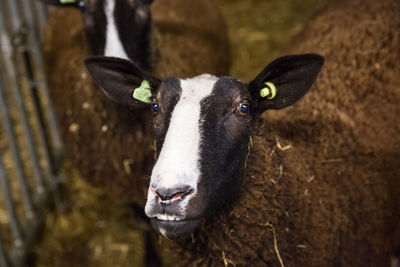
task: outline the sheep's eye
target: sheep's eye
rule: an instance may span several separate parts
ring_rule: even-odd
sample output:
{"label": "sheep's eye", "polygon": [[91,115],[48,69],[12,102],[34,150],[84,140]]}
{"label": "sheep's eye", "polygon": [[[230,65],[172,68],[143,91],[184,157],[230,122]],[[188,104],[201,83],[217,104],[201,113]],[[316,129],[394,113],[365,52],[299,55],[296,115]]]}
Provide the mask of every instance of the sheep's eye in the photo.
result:
{"label": "sheep's eye", "polygon": [[244,116],[249,114],[250,108],[249,102],[245,100],[246,101],[241,102],[237,109],[237,114],[240,115]]}
{"label": "sheep's eye", "polygon": [[154,115],[158,114],[159,110],[159,105],[158,104],[153,102],[151,106],[152,111]]}

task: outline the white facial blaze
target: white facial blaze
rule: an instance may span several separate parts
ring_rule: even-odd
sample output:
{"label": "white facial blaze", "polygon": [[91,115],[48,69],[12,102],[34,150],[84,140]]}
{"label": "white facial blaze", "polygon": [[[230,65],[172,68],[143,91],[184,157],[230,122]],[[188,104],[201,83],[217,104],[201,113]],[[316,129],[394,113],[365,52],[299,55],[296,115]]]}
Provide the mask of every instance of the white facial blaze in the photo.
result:
{"label": "white facial blaze", "polygon": [[[158,159],[153,169],[150,184],[157,187],[168,188],[176,188],[182,186],[189,186],[193,189],[193,194],[196,194],[200,173],[199,163],[200,157],[200,145],[201,139],[200,124],[201,100],[211,94],[212,90],[217,79],[215,76],[205,74],[189,79],[181,80],[181,96],[172,113],[168,130],[167,131],[164,143]],[[151,205],[156,204],[154,194],[149,190],[146,206],[146,212],[151,211]],[[184,199],[180,204],[183,211],[187,201]]]}
{"label": "white facial blaze", "polygon": [[106,0],[104,8],[105,8],[105,12],[107,20],[106,35],[105,53],[104,51],[105,56],[108,56],[117,57],[125,59],[129,59],[124,49],[118,34],[118,31],[116,27],[114,16],[115,2],[117,0]]}

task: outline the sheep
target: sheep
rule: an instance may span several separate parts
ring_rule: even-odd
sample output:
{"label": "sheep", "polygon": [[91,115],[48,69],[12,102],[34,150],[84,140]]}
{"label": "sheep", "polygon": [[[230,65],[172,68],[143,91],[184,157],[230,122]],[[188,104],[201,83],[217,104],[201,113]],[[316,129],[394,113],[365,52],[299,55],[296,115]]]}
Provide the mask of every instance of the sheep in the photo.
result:
{"label": "sheep", "polygon": [[[142,67],[163,77],[178,73],[183,76],[190,76],[202,73],[209,69],[212,73],[219,74],[227,73],[229,66],[229,48],[226,27],[218,8],[213,0],[184,1],[180,0],[158,0],[151,6],[152,20],[149,7],[151,0],[123,1],[95,1],[83,0],[65,4],[58,0],[45,0],[48,4],[72,6],[77,8],[62,8],[54,10],[50,18],[44,42],[44,59],[51,97],[55,107],[68,157],[85,180],[126,202],[144,204],[148,180],[146,178],[150,172],[154,157],[153,139],[146,121],[150,119],[149,112],[123,109],[109,102],[95,87],[91,80],[87,79],[87,73],[82,61],[88,54],[114,56],[134,60]],[[113,22],[111,26],[106,24],[107,20]]]}
{"label": "sheep", "polygon": [[[326,64],[315,86],[300,104],[281,113],[268,112],[260,118],[258,113],[269,108],[281,108],[292,103],[304,94],[314,79],[322,60],[317,55],[303,55],[280,58],[272,63],[252,82],[246,85],[233,78],[204,75],[185,80],[173,78],[160,81],[151,74],[140,71],[137,65],[116,58],[91,58],[86,61],[88,69],[98,85],[117,101],[134,106],[129,97],[142,79],[148,80],[153,90],[151,107],[154,114],[153,124],[158,157],[150,181],[146,211],[157,231],[170,238],[191,237],[180,241],[165,241],[170,248],[174,264],[180,266],[196,265],[219,266],[226,265],[269,266],[387,266],[398,261],[400,245],[398,235],[400,214],[398,205],[400,196],[399,187],[399,117],[400,77],[397,72],[400,60],[399,7],[395,1],[356,1],[335,2],[315,16],[293,44],[289,52],[316,51],[327,57]],[[193,108],[190,113],[182,103],[191,99]],[[214,182],[193,179],[199,177],[213,177]],[[265,92],[270,101],[264,100],[257,93]],[[227,128],[235,127],[235,131],[220,128],[223,121]],[[358,41],[363,45],[361,51],[354,46]],[[178,118],[186,120],[187,124],[177,124]],[[209,192],[209,203],[204,204],[204,197]],[[283,72],[292,70],[297,72],[279,76]],[[208,219],[199,220],[199,213]],[[194,87],[201,92],[190,92]],[[245,169],[244,179],[239,178]],[[301,89],[292,93],[291,88]],[[132,84],[127,87],[127,78]],[[228,179],[224,172],[231,173]],[[221,114],[229,115],[221,119]],[[196,141],[198,145],[189,144]]]}

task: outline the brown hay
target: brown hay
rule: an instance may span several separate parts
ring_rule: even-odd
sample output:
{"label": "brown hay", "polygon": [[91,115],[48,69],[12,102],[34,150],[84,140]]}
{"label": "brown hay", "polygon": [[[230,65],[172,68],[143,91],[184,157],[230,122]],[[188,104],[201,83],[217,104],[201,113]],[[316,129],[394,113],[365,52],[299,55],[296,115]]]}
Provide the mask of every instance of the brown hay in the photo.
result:
{"label": "brown hay", "polygon": [[270,227],[273,233],[274,243],[274,248],[278,259],[280,263],[281,267],[284,267],[284,264],[282,259],[280,255],[277,243],[277,238],[276,233],[275,226],[268,222],[264,223],[266,224],[262,224],[259,226]]}

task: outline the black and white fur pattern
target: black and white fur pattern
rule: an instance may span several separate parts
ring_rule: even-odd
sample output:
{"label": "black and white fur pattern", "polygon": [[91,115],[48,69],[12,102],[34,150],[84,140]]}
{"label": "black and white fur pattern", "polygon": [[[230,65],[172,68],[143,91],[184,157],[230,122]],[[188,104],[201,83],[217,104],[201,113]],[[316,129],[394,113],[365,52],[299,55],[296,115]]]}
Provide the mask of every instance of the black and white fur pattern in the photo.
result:
{"label": "black and white fur pattern", "polygon": [[85,30],[91,49],[92,54],[133,60],[139,64],[142,68],[148,69],[150,64],[151,20],[150,5],[154,0],[77,0],[73,3],[64,4],[57,0],[41,0],[45,3],[62,7],[74,7],[81,10]]}
{"label": "black and white fur pattern", "polygon": [[[198,164],[200,156],[200,146],[202,131],[200,126],[201,106],[201,100],[210,95],[217,78],[210,75],[203,75],[191,79],[183,80],[179,80],[180,86],[180,91],[179,100],[175,106],[171,115],[168,129],[157,162],[153,169],[152,176],[152,182],[154,187],[160,187],[171,188],[178,187],[183,184],[191,188],[195,193],[200,174],[200,169]],[[151,191],[148,197],[152,197]]]}
{"label": "black and white fur pattern", "polygon": [[[238,195],[244,172],[252,124],[255,118],[267,109],[280,109],[293,104],[306,93],[316,78],[323,64],[323,57],[313,54],[304,54],[279,58],[271,63],[250,83],[244,83],[234,78],[228,77],[219,78],[208,74],[204,74],[190,79],[169,78],[162,81],[143,71],[134,63],[116,58],[94,57],[85,61],[90,73],[99,87],[116,102],[131,107],[142,107],[143,105],[131,97],[133,92],[143,80],[148,80],[151,86],[153,95],[152,104],[154,115],[153,121],[157,152],[157,160],[152,172],[145,211],[155,229],[168,238],[184,238],[192,233],[204,218],[232,202]],[[260,97],[260,90],[265,87],[265,82],[271,82],[277,87],[277,95],[272,99]],[[249,108],[242,110],[243,105]]]}

